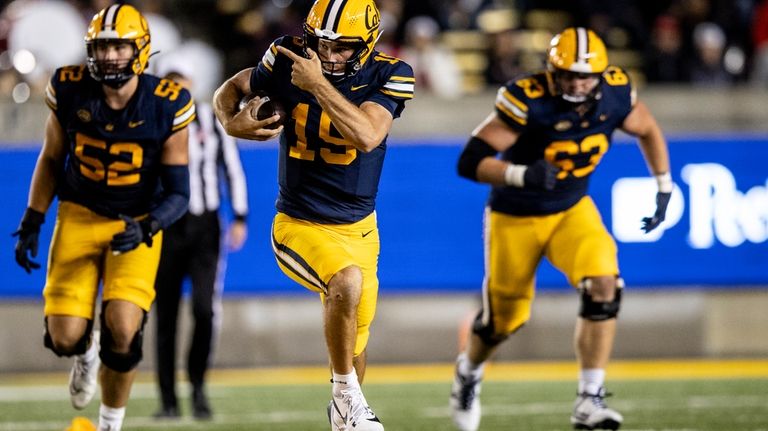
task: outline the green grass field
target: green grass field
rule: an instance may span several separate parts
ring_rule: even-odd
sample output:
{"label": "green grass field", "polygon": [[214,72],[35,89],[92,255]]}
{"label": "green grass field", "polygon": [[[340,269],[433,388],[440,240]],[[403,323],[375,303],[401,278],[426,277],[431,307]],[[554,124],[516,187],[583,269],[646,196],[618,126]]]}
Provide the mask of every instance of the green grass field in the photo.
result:
{"label": "green grass field", "polygon": [[[693,362],[673,361],[619,363],[609,368],[610,384],[608,389],[615,394],[608,402],[625,416],[624,430],[705,431],[768,431],[768,361]],[[323,368],[296,369],[217,370],[212,373],[209,393],[215,416],[212,422],[197,422],[188,417],[189,409],[188,398],[181,399],[184,418],[177,421],[155,421],[151,416],[157,407],[156,390],[149,374],[142,373],[133,391],[124,431],[196,430],[209,431],[271,430],[326,431],[330,429],[325,414],[330,388],[328,384],[309,384],[301,382],[325,380]],[[483,416],[480,430],[570,430],[568,419],[575,393],[573,365],[560,363],[504,363],[490,366],[482,394]],[[452,365],[397,367],[371,364],[365,390],[366,396],[388,431],[429,431],[452,430],[447,404]],[[81,413],[70,408],[66,387],[66,375],[56,374],[30,376],[0,374],[0,431],[32,431],[65,430],[73,417],[80,415],[96,420],[98,400]]]}

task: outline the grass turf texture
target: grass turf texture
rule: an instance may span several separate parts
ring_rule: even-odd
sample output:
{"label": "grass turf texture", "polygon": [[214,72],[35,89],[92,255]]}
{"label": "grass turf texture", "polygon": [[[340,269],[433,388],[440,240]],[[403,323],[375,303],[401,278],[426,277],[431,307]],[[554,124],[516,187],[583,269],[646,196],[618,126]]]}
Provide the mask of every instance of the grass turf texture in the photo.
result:
{"label": "grass turf texture", "polygon": [[[685,362],[616,363],[609,372],[609,390],[615,394],[606,401],[625,416],[625,422],[621,429],[627,431],[654,430],[675,431],[712,430],[767,431],[768,425],[768,375],[760,371],[768,364],[748,362],[724,362],[704,373],[713,364],[694,361],[685,366]],[[330,430],[324,411],[330,396],[330,385],[300,383],[308,381],[325,381],[325,371],[319,367],[300,369],[243,370],[216,370],[212,373],[209,393],[214,413],[214,421],[200,422],[191,419],[186,385],[180,385],[182,419],[173,421],[156,421],[151,417],[157,408],[157,392],[149,374],[142,374],[134,387],[124,431],[196,430],[205,431],[235,431]],[[492,365],[482,392],[483,418],[480,430],[568,430],[572,403],[575,397],[575,384],[570,364],[513,363]],[[438,366],[394,367],[372,365],[369,371],[370,382],[365,385],[366,396],[388,431],[431,431],[452,430],[447,403],[452,366],[443,364]],[[0,375],[0,431],[35,431],[64,430],[75,416],[85,416],[95,421],[98,409],[98,396],[86,410],[77,413],[70,407],[66,386],[66,375],[54,374],[33,377]],[[670,378],[670,369],[677,369],[681,378]],[[527,370],[515,378],[510,370]],[[629,369],[631,364],[637,364],[632,377]],[[612,372],[621,378],[611,378]],[[269,376],[282,382],[271,381]]]}

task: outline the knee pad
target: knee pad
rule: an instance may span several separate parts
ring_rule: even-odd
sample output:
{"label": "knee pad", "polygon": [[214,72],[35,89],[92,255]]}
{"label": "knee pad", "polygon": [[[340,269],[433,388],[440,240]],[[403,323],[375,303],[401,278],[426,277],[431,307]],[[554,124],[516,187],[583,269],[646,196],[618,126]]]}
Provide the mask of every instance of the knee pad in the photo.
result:
{"label": "knee pad", "polygon": [[86,330],[81,338],[71,350],[64,351],[56,348],[54,344],[51,336],[48,330],[48,320],[46,316],[44,323],[44,346],[54,352],[59,357],[69,357],[76,355],[84,354],[87,350],[93,326],[93,320],[87,320]]}
{"label": "knee pad", "polygon": [[476,316],[472,326],[472,332],[478,336],[487,346],[492,347],[501,343],[507,339],[511,333],[516,331],[519,327],[509,333],[501,334],[497,334],[493,323],[493,319],[489,319],[489,323],[486,325],[482,320],[483,309]]}
{"label": "knee pad", "polygon": [[613,301],[603,302],[598,302],[593,300],[588,288],[590,284],[590,279],[584,279],[579,285],[579,289],[581,293],[581,304],[579,312],[579,316],[591,321],[602,321],[616,318],[619,313],[624,283],[620,277],[616,277],[616,287]]}
{"label": "knee pad", "polygon": [[113,351],[114,341],[112,333],[106,324],[103,309],[105,308],[103,305],[101,316],[101,338],[100,336],[101,348],[99,354],[102,363],[109,368],[115,371],[124,373],[130,371],[136,367],[142,359],[143,355],[142,351],[144,327],[147,320],[147,313],[144,311],[141,325],[130,344],[128,353],[121,353]]}

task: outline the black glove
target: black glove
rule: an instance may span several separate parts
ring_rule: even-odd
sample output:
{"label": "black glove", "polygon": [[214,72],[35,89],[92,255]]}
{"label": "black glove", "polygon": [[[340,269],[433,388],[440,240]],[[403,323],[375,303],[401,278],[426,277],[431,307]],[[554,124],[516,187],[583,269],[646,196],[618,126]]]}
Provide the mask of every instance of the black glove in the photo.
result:
{"label": "black glove", "polygon": [[135,220],[125,215],[118,215],[126,224],[126,229],[122,232],[114,235],[110,245],[114,253],[121,253],[130,251],[136,248],[143,242],[149,247],[152,247],[153,226],[152,219],[148,217],[140,221]]}
{"label": "black glove", "polygon": [[644,217],[642,220],[643,225],[641,229],[648,233],[658,227],[665,218],[665,214],[671,197],[671,192],[658,192],[656,196],[656,203],[657,207],[653,217]]}
{"label": "black glove", "polygon": [[19,236],[15,246],[15,260],[27,273],[31,273],[32,269],[36,269],[40,268],[40,264],[31,260],[29,256],[36,257],[38,252],[38,240],[40,231],[40,227],[44,221],[44,214],[37,211],[31,208],[27,208],[23,216],[18,229],[11,236]]}
{"label": "black glove", "polygon": [[542,159],[540,159],[533,164],[528,166],[523,176],[524,186],[536,189],[553,190],[555,187],[557,179],[557,175],[560,170],[559,168]]}

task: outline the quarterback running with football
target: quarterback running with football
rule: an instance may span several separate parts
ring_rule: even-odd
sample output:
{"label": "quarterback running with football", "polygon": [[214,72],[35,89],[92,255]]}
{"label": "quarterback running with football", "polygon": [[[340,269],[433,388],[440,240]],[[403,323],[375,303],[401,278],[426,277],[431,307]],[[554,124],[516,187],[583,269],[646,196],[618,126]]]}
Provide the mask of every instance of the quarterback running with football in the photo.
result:
{"label": "quarterback running with football", "polygon": [[[361,390],[366,364],[366,347],[376,308],[378,286],[377,271],[379,244],[375,203],[386,147],[386,139],[394,119],[400,116],[406,101],[413,97],[415,80],[410,65],[373,49],[379,35],[379,12],[373,0],[318,0],[313,4],[304,23],[304,37],[279,37],[267,50],[258,66],[241,71],[224,83],[214,94],[214,108],[228,134],[246,139],[265,140],[280,136],[277,212],[272,225],[272,246],[278,265],[287,276],[308,289],[320,294],[322,300],[324,332],[332,373],[332,399],[327,409],[332,430],[383,430],[382,424],[370,408]],[[280,116],[257,120],[250,113],[261,101],[256,97],[238,113],[236,107],[243,96],[259,90],[265,91],[289,113],[281,128],[268,129]]]}
{"label": "quarterback running with football", "polygon": [[[98,431],[120,431],[136,369],[142,358],[143,328],[155,294],[154,281],[159,261],[163,230],[186,212],[189,196],[189,179],[187,165],[187,126],[195,117],[195,106],[189,92],[176,83],[144,73],[150,54],[150,32],[145,18],[133,6],[117,4],[107,7],[94,16],[86,33],[87,65],[64,66],[55,71],[46,90],[46,102],[52,111],[47,119],[43,145],[33,173],[26,212],[17,231],[16,261],[28,272],[41,266],[30,258],[37,255],[39,229],[56,194],[59,200],[44,291],[45,346],[59,356],[75,357],[69,383],[72,406],[83,410],[97,391],[97,377],[100,369],[101,395]],[[101,288],[100,333],[93,329],[100,284]]]}
{"label": "quarterback running with football", "polygon": [[459,159],[458,170],[462,177],[493,185],[485,215],[485,239],[486,272],[483,284],[483,305],[474,322],[468,347],[458,357],[450,404],[454,424],[463,431],[477,431],[481,418],[479,397],[484,364],[499,344],[529,321],[534,291],[536,270],[543,256],[567,276],[569,283],[579,291],[581,302],[574,338],[579,371],[578,391],[570,422],[577,429],[618,429],[623,420],[622,415],[605,405],[604,377],[613,344],[623,285],[617,262],[617,247],[587,192],[589,178],[610,145],[613,132],[618,128],[637,137],[648,166],[658,182],[657,207],[655,214],[642,220],[645,232],[653,231],[663,220],[673,186],[666,142],[656,121],[644,103],[638,101],[627,74],[619,68],[609,66],[606,49],[600,38],[590,29],[567,28],[552,39],[548,53],[547,69],[509,82],[498,91],[494,111],[474,130]]}

